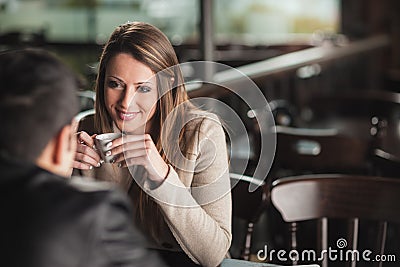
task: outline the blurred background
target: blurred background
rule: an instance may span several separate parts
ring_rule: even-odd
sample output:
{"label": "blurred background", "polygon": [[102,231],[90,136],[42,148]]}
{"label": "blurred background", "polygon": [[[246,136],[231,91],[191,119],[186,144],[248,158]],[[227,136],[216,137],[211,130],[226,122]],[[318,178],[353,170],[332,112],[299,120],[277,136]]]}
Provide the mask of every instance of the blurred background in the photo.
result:
{"label": "blurred background", "polygon": [[[236,162],[246,161],[246,175],[253,176],[256,165],[260,163],[260,126],[255,115],[266,108],[271,110],[275,119],[277,140],[276,155],[269,175],[255,178],[266,180],[266,195],[274,180],[291,175],[327,173],[338,173],[385,176],[397,179],[400,173],[400,1],[394,0],[164,0],[0,0],[0,51],[28,46],[42,47],[55,52],[88,82],[80,95],[83,112],[93,108],[94,95],[92,90],[98,61],[103,44],[116,26],[128,21],[144,21],[156,25],[168,36],[181,62],[204,60],[219,62],[235,68],[250,78],[258,87],[269,102],[269,106],[252,110],[237,94],[225,90],[223,86],[233,87],[240,94],[252,94],[241,87],[241,78],[228,70],[183,68],[184,75],[187,81],[203,79],[218,80],[219,86],[201,83],[188,87],[190,97],[206,96],[220,100],[235,110],[245,125],[251,145],[231,152],[231,171],[235,172]],[[289,241],[286,227],[277,211],[268,202],[268,196],[261,196],[253,204],[263,207],[256,217],[235,217],[233,246],[231,252],[234,257],[240,257],[249,223],[255,223],[250,254],[254,255],[267,244],[271,249],[286,247]],[[398,254],[400,231],[395,227],[388,230],[388,247]],[[298,230],[309,240],[314,240],[308,224]],[[240,144],[242,136],[233,136],[230,142]],[[240,201],[246,203],[246,195],[238,195]],[[372,241],[365,237],[360,240],[367,244]],[[369,231],[375,228],[368,224],[364,226]],[[230,118],[220,114],[228,123]],[[236,125],[229,125],[234,132]]]}
{"label": "blurred background", "polygon": [[[198,0],[61,0],[0,0],[0,19],[1,49],[23,44],[41,45],[56,50],[80,73],[87,75],[87,65],[97,61],[101,47],[116,26],[128,21],[143,21],[151,23],[158,27],[168,36],[175,47],[182,62],[203,59],[200,49],[201,41],[201,26],[202,2]],[[212,14],[205,15],[212,17],[212,36],[217,52],[228,52],[216,55],[216,60],[229,62],[236,65],[259,60],[284,52],[285,48],[281,51],[266,48],[271,45],[285,45],[290,43],[298,45],[308,44],[312,35],[319,31],[323,34],[332,35],[338,33],[340,28],[340,0],[305,0],[301,1],[291,0],[280,1],[266,0],[219,0],[212,2]]]}

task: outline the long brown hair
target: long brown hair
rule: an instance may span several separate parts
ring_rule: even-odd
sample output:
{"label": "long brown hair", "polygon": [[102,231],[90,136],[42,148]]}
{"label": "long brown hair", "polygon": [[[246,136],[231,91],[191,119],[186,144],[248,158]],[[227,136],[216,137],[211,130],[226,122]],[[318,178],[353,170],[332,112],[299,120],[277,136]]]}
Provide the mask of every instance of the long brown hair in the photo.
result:
{"label": "long brown hair", "polygon": [[[141,22],[130,22],[117,27],[111,35],[103,50],[100,60],[99,69],[95,87],[96,91],[95,116],[95,127],[98,132],[111,132],[113,123],[111,117],[106,108],[104,90],[104,84],[106,69],[111,58],[120,53],[126,53],[147,66],[156,74],[161,72],[162,74],[156,76],[159,99],[157,103],[156,111],[152,119],[150,133],[160,154],[167,163],[170,163],[161,144],[169,144],[168,140],[162,140],[175,135],[169,132],[175,129],[184,129],[184,123],[185,107],[193,107],[189,104],[180,105],[187,102],[188,98],[184,85],[184,82],[177,57],[173,48],[167,37],[157,28],[149,24]],[[140,188],[140,195],[134,204],[137,208],[138,213],[143,225],[155,239],[158,234],[158,227],[162,219],[160,211],[157,204],[144,192]],[[172,115],[174,118],[168,117],[168,122],[173,122],[174,125],[164,125],[167,117]],[[184,131],[178,133],[180,141]],[[163,128],[163,134],[160,133]],[[149,210],[152,211],[149,216]]]}

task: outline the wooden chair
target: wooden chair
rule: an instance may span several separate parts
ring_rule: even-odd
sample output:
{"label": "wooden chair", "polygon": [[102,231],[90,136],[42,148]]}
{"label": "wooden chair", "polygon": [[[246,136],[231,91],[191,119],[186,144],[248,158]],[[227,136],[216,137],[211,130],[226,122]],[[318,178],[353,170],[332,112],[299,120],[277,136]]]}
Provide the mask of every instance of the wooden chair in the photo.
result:
{"label": "wooden chair", "polygon": [[[356,90],[345,90],[342,92],[318,93],[313,95],[303,109],[302,113],[309,114],[303,123],[302,127],[317,128],[335,128],[341,133],[346,133],[361,139],[373,141],[374,137],[377,133],[377,131],[381,131],[383,135],[394,136],[395,138],[390,141],[390,147],[396,146],[397,150],[389,151],[393,153],[400,148],[398,129],[398,120],[400,112],[400,93],[396,93],[383,90]],[[384,150],[388,150],[385,146],[381,146]]]}
{"label": "wooden chair", "polygon": [[299,128],[276,126],[277,144],[274,165],[274,170],[282,169],[291,171],[290,175],[295,174],[324,173],[330,172],[353,173],[357,172],[365,174],[368,170],[367,160],[370,147],[368,142],[347,135],[341,134],[335,129],[321,129]]}
{"label": "wooden chair", "polygon": [[77,94],[79,100],[80,106],[80,112],[81,112],[93,109],[95,108],[95,92],[90,90],[86,90],[84,91],[78,91]]}
{"label": "wooden chair", "polygon": [[335,118],[339,118],[351,117],[360,119],[365,118],[369,121],[372,117],[377,116],[388,120],[395,119],[400,109],[400,94],[382,90],[352,90],[340,93],[336,92],[332,94],[319,94],[313,95],[308,105],[314,115],[313,119],[318,120],[322,119],[324,120],[335,117]]}
{"label": "wooden chair", "polygon": [[388,122],[377,117],[374,117],[371,121],[372,126],[371,131],[374,138],[372,143],[371,156],[375,175],[390,177],[395,177],[399,175],[400,169],[400,158],[399,154],[400,142],[400,137],[398,129],[398,123],[387,124]]}
{"label": "wooden chair", "polygon": [[[232,212],[233,216],[241,219],[246,222],[246,234],[240,258],[245,260],[249,260],[254,225],[259,219],[267,204],[267,199],[265,191],[263,188],[264,182],[255,178],[230,172],[230,176],[232,188]],[[253,187],[255,190],[251,191]]]}
{"label": "wooden chair", "polygon": [[89,109],[91,110],[84,111],[79,113],[75,118],[78,122],[79,121],[78,129],[77,130],[78,132],[84,130],[90,135],[96,134],[95,133],[94,120],[95,110],[93,109]]}
{"label": "wooden chair", "polygon": [[[400,223],[400,180],[389,178],[366,176],[330,175],[312,175],[296,176],[278,179],[273,184],[271,192],[271,199],[273,204],[281,214],[285,222],[290,223],[291,246],[292,250],[297,248],[296,230],[298,222],[309,220],[318,220],[319,237],[318,242],[320,251],[328,249],[328,219],[348,219],[352,229],[347,237],[347,244],[346,249],[357,250],[358,244],[359,224],[361,220],[375,221],[379,223],[379,230],[376,234],[377,246],[373,255],[383,255],[385,251],[385,244],[387,233],[388,222]],[[323,267],[328,266],[328,260],[326,256],[321,263]],[[356,266],[357,261],[350,261],[351,266]],[[375,262],[378,266],[382,266],[382,262]]]}
{"label": "wooden chair", "polygon": [[400,159],[398,156],[384,150],[380,148],[375,148],[372,152],[372,161],[374,166],[373,168],[377,175],[388,177],[397,177],[400,172]]}

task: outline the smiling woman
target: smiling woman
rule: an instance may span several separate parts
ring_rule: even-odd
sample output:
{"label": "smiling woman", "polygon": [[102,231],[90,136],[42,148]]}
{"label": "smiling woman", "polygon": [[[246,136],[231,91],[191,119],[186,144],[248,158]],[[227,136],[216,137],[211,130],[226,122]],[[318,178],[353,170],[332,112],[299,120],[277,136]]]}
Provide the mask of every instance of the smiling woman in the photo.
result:
{"label": "smiling woman", "polygon": [[93,131],[81,127],[74,165],[77,171],[100,180],[115,181],[126,191],[132,200],[135,223],[149,239],[149,247],[155,249],[170,266],[218,266],[226,256],[231,243],[231,203],[228,161],[224,130],[217,116],[208,112],[197,109],[188,99],[182,75],[174,49],[164,34],[156,28],[146,23],[135,22],[121,25],[114,30],[102,53],[96,85],[96,95],[95,114],[91,124],[86,121],[84,125],[91,125],[96,134],[111,132],[122,133],[122,137],[112,140],[106,144],[105,156],[112,157],[111,163],[103,163],[93,141],[96,135],[88,136],[87,131]]}
{"label": "smiling woman", "polygon": [[143,133],[145,129],[142,128],[147,125],[149,128],[151,123],[149,120],[154,116],[158,96],[156,80],[154,73],[149,67],[137,60],[132,56],[126,53],[119,53],[111,59],[106,70],[104,89],[105,87],[105,101],[107,110],[116,126],[121,130],[124,123],[124,132],[132,134],[135,133]]}

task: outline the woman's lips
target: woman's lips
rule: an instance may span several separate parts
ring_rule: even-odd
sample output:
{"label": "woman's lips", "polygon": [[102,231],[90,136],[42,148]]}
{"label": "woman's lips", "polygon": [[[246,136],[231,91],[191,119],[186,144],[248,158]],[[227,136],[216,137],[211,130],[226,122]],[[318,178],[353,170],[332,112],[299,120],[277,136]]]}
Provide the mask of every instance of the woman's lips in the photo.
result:
{"label": "woman's lips", "polygon": [[118,110],[117,109],[117,114],[119,118],[120,119],[124,121],[129,121],[134,119],[139,113],[140,112],[126,112]]}

